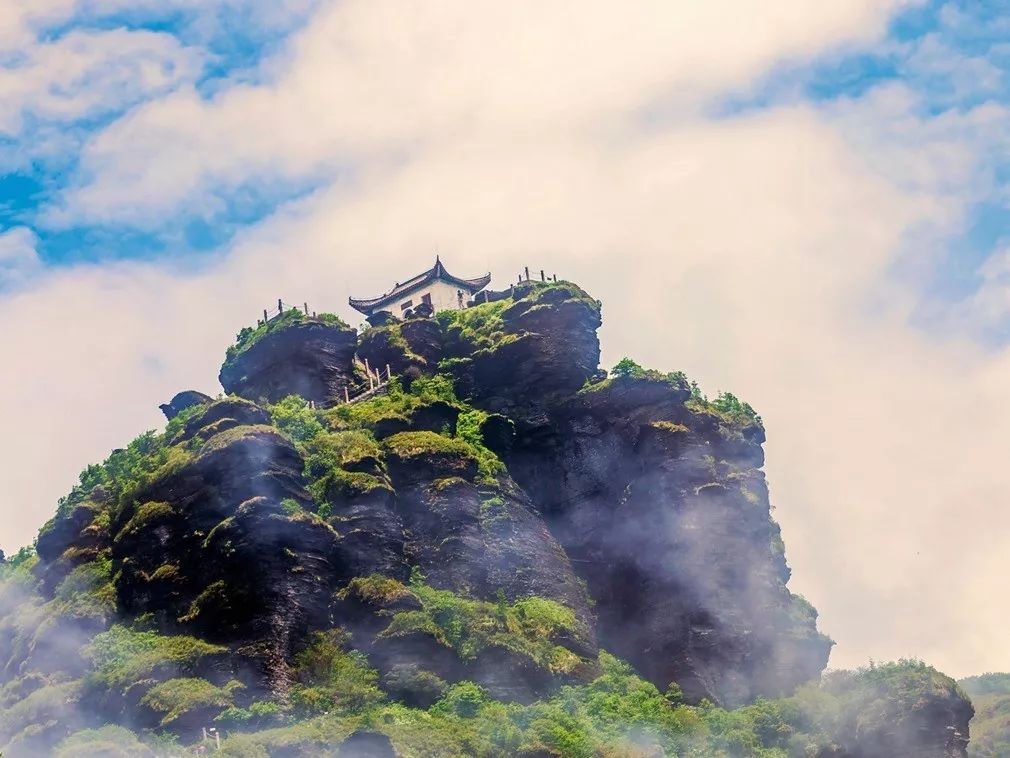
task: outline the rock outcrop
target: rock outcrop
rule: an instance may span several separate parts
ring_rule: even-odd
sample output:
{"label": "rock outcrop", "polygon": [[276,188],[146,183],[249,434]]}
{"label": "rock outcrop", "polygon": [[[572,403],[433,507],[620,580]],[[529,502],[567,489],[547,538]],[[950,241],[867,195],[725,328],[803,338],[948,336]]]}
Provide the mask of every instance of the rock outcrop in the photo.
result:
{"label": "rock outcrop", "polygon": [[184,411],[196,405],[209,403],[213,400],[211,397],[195,390],[186,390],[175,395],[169,403],[160,405],[159,407],[169,421],[177,416]]}
{"label": "rock outcrop", "polygon": [[[486,696],[537,707],[565,684],[649,698],[655,713],[706,699],[726,708],[789,695],[824,669],[832,642],[817,630],[815,609],[788,590],[789,572],[762,471],[764,428],[752,408],[728,395],[710,403],[680,373],[661,374],[625,361],[610,378],[599,367],[600,303],[570,282],[524,283],[476,307],[372,327],[359,337],[335,317],[291,312],[242,332],[221,370],[224,399],[184,391],[162,408],[170,422],[163,434],[147,433],[86,472],[38,537],[36,558],[14,571],[20,583],[0,582],[0,608],[14,614],[0,624],[0,743],[41,752],[78,728],[111,723],[188,735],[216,717],[246,727],[335,712],[350,719],[327,737],[302,737],[278,753],[247,743],[251,755],[313,755],[325,744],[340,754],[399,754],[382,722],[368,709],[384,699],[470,718]],[[967,729],[964,702],[939,679],[931,697],[903,704],[895,693],[880,695],[894,711],[873,730],[861,718],[837,754],[813,737],[804,746],[807,755],[898,755],[912,734],[917,755],[961,755]],[[339,403],[346,388],[361,387],[364,363],[398,376],[383,392],[352,404]],[[541,715],[508,728],[539,734],[492,754],[569,755],[532,726]],[[4,710],[12,693],[49,702],[44,727]],[[672,736],[658,751],[696,749]],[[13,613],[19,606],[33,609],[28,620]]]}
{"label": "rock outcrop", "polygon": [[293,393],[322,405],[334,404],[343,395],[344,389],[357,384],[353,363],[356,347],[356,331],[334,319],[323,320],[304,317],[296,310],[280,316],[246,335],[229,354],[221,369],[219,379],[226,392],[256,401],[276,402]]}

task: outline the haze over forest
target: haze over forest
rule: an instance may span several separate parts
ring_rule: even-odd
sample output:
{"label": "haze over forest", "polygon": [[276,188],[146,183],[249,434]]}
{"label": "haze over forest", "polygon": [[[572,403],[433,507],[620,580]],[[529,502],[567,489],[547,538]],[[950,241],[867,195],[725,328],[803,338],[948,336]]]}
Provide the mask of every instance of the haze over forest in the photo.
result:
{"label": "haze over forest", "polygon": [[163,421],[157,407],[188,386],[216,396],[222,348],[279,297],[359,322],[345,298],[374,295],[431,264],[436,251],[463,277],[491,271],[498,289],[512,282],[525,265],[576,282],[605,304],[602,366],[611,367],[626,355],[661,373],[684,371],[710,398],[731,390],[760,412],[768,434],[765,470],[793,574],[789,587],[819,609],[819,628],[833,638],[832,668],[918,656],[955,678],[1008,668],[1007,596],[999,583],[1008,571],[1005,444],[1010,428],[1007,334],[1007,22],[996,3],[887,1],[648,3],[615,10],[611,3],[521,5],[454,1],[414,10],[392,2],[39,0],[0,8],[0,305],[1,415],[9,432],[0,441],[0,545],[9,556],[31,541],[86,466]]}

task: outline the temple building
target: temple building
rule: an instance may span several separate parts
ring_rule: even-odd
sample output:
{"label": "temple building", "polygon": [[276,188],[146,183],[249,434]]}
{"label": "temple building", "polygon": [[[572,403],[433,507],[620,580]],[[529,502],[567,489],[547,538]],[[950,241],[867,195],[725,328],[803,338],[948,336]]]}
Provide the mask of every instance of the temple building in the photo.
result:
{"label": "temple building", "polygon": [[491,277],[490,273],[475,279],[463,279],[449,274],[437,256],[434,267],[402,283],[397,283],[391,291],[378,297],[367,299],[349,298],[349,304],[355,309],[365,315],[369,323],[378,324],[388,319],[390,315],[400,318],[409,318],[416,315],[429,315],[437,311],[466,308],[473,296],[489,284]]}

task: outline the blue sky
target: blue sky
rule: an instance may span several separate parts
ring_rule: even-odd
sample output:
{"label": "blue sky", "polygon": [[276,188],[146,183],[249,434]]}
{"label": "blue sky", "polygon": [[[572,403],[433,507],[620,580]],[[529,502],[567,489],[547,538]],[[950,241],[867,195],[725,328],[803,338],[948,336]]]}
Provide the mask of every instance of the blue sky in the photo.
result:
{"label": "blue sky", "polygon": [[[79,158],[84,144],[144,101],[164,96],[168,89],[191,88],[208,101],[232,87],[258,82],[271,75],[259,67],[273,56],[282,56],[286,42],[307,23],[319,2],[304,0],[268,14],[255,4],[222,3],[144,6],[125,12],[100,12],[100,5],[34,27],[40,41],[54,43],[74,32],[124,29],[170,36],[195,57],[199,64],[167,86],[138,91],[70,119],[32,111],[32,103],[26,102],[20,130],[0,136],[0,230],[26,226],[38,234],[37,252],[46,266],[56,267],[107,260],[184,259],[190,263],[217,253],[242,229],[257,224],[284,204],[334,180],[337,171],[324,168],[317,174],[280,178],[268,172],[232,186],[211,186],[214,203],[132,223],[53,219],[49,211],[60,206],[62,194],[89,180]],[[926,119],[1010,100],[1010,19],[992,2],[930,0],[895,13],[888,23],[886,38],[870,44],[843,45],[811,60],[780,62],[743,90],[725,93],[709,103],[714,112],[730,116],[796,101],[825,105],[864,98],[871,90],[898,83],[917,97],[916,110]],[[993,155],[991,184],[969,206],[960,233],[945,241],[946,254],[923,291],[925,299],[961,299],[979,287],[979,266],[1010,237],[1010,211],[1006,208],[1010,171],[1005,155]],[[14,69],[23,61],[14,49],[5,54]],[[69,86],[87,87],[86,80]]]}
{"label": "blue sky", "polygon": [[[421,5],[388,0],[38,0],[29,6],[0,6],[0,295],[1,419],[18,432],[0,439],[0,547],[7,551],[29,542],[84,466],[162,420],[156,408],[182,388],[215,393],[222,352],[235,333],[278,297],[354,318],[345,298],[374,295],[431,264],[436,247],[453,273],[509,281],[526,265],[575,279],[604,302],[604,364],[629,356],[661,370],[684,370],[710,393],[729,389],[759,409],[769,429],[766,469],[793,572],[792,586],[820,608],[823,628],[838,641],[834,666],[918,654],[956,675],[1010,667],[1009,600],[997,580],[1009,572],[1006,443],[1010,435],[1010,101],[1010,21],[995,2],[896,0],[719,0],[615,5],[608,0],[536,4],[457,0]],[[952,562],[950,545],[969,546]]]}
{"label": "blue sky", "polygon": [[[181,48],[191,51],[198,64],[165,87],[139,89],[130,96],[111,99],[74,118],[55,117],[35,112],[30,101],[26,102],[19,130],[0,134],[0,230],[28,226],[38,235],[38,253],[48,267],[125,258],[142,259],[208,253],[228,241],[239,228],[260,221],[281,203],[313,188],[312,179],[279,188],[275,182],[252,182],[223,192],[216,207],[208,213],[191,213],[147,225],[47,223],[44,212],[59,200],[61,193],[87,179],[79,163],[81,148],[88,140],[140,104],[176,88],[191,88],[203,98],[211,98],[222,89],[259,81],[261,61],[281,51],[287,39],[307,22],[317,0],[304,0],[266,11],[256,4],[225,2],[178,6],[166,3],[110,12],[86,5],[64,18],[33,25],[40,44],[57,44],[72,34],[120,30],[149,33],[172,38]],[[23,52],[10,50],[0,57],[9,59],[8,70],[15,72],[26,63]],[[87,90],[88,75],[80,79],[52,84],[52,88]],[[168,58],[158,63],[166,69],[175,68],[175,62]]]}

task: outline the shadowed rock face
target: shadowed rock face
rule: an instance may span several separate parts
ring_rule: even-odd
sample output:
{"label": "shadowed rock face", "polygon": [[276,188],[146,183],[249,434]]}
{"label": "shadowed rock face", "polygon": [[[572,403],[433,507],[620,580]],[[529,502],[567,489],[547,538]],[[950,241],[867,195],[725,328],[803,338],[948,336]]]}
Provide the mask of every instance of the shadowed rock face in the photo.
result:
{"label": "shadowed rock face", "polygon": [[317,516],[318,505],[306,490],[305,461],[291,441],[270,424],[270,413],[254,403],[236,397],[211,403],[186,419],[171,442],[179,461],[147,485],[98,532],[90,528],[102,507],[85,501],[57,519],[41,541],[42,575],[51,574],[53,586],[73,568],[59,559],[67,550],[88,557],[101,553],[111,557],[117,606],[128,618],[144,617],[164,633],[183,633],[228,646],[232,652],[225,666],[246,683],[250,692],[283,696],[292,683],[291,660],[313,631],[342,626],[354,633],[356,647],[372,654],[372,662],[383,674],[406,662],[421,663],[450,681],[479,680],[500,697],[529,700],[551,689],[556,677],[528,661],[492,649],[467,662],[427,634],[378,639],[389,623],[389,607],[334,600],[352,578],[379,575],[406,583],[412,565],[422,572],[430,586],[486,601],[515,601],[533,595],[554,600],[576,612],[582,633],[557,640],[587,660],[596,656],[587,598],[565,555],[524,494],[505,474],[496,481],[477,481],[477,461],[458,444],[439,449],[446,439],[431,430],[460,413],[440,400],[417,408],[397,432],[437,445],[430,450],[419,444],[392,446],[348,466],[381,477],[387,484],[370,490],[336,490],[327,493],[328,518]]}
{"label": "shadowed rock face", "polygon": [[492,348],[482,347],[475,350],[472,343],[450,330],[446,338],[445,356],[451,358],[449,369],[454,375],[458,391],[484,409],[511,417],[520,425],[528,427],[540,424],[551,406],[576,393],[588,379],[598,371],[600,352],[597,330],[601,324],[599,303],[575,286],[538,288],[527,286],[516,288],[518,298],[515,302],[507,301],[501,315],[502,338]]}
{"label": "shadowed rock face", "polygon": [[353,362],[356,346],[356,331],[339,325],[310,322],[298,322],[269,333],[222,366],[219,379],[226,392],[257,401],[277,402],[287,395],[296,394],[322,405],[331,404],[343,395],[344,388],[354,384]]}
{"label": "shadowed rock face", "polygon": [[212,398],[200,392],[193,390],[186,390],[175,395],[169,403],[158,406],[162,411],[168,420],[171,420],[187,409],[197,405],[204,404],[212,402]]}
{"label": "shadowed rock face", "polygon": [[831,642],[815,631],[816,614],[784,588],[789,576],[770,514],[759,445],[744,436],[749,432],[757,438],[760,430],[733,430],[684,408],[685,393],[660,384],[650,387],[640,380],[618,381],[555,410],[551,425],[517,441],[508,457],[510,469],[541,506],[552,529],[589,585],[596,606],[600,644],[627,659],[660,688],[676,681],[690,700],[705,697],[732,706],[760,696],[779,696],[819,674],[826,664]]}

